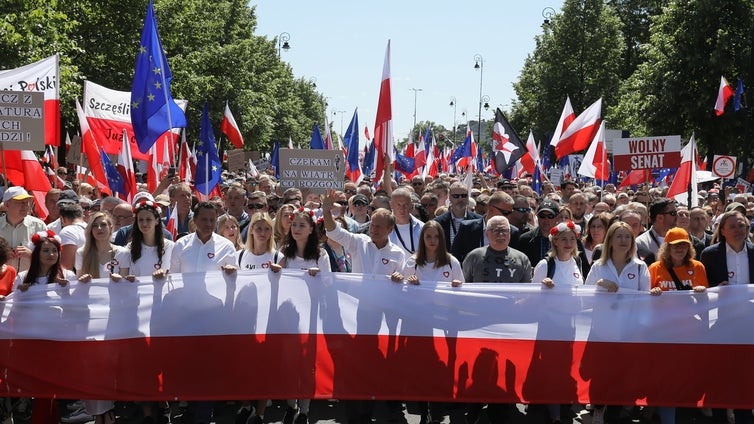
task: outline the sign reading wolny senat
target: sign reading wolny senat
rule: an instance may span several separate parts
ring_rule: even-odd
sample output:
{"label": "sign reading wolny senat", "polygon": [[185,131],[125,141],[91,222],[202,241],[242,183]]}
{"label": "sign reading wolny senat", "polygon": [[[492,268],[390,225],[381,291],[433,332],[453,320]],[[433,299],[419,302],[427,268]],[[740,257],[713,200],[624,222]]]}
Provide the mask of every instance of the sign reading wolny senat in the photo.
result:
{"label": "sign reading wolny senat", "polygon": [[44,150],[45,143],[44,100],[44,94],[40,92],[16,91],[0,91],[0,142],[5,150]]}
{"label": "sign reading wolny senat", "polygon": [[294,187],[314,193],[323,193],[327,189],[342,190],[344,185],[345,167],[345,159],[341,150],[280,149],[280,183],[283,189]]}
{"label": "sign reading wolny senat", "polygon": [[639,169],[676,168],[680,165],[681,157],[681,140],[679,135],[671,136],[659,136],[636,138],[623,138],[613,140],[614,169],[624,171]]}

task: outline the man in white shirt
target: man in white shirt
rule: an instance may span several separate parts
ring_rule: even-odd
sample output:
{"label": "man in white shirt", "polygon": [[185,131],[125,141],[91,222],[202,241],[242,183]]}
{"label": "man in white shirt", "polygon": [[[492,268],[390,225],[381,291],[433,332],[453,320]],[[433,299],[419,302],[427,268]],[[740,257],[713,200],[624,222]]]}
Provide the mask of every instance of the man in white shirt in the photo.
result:
{"label": "man in white shirt", "polygon": [[6,208],[6,214],[0,218],[0,237],[4,238],[12,249],[12,256],[8,264],[16,268],[18,272],[28,270],[30,262],[31,252],[29,246],[32,234],[41,231],[46,231],[47,227],[42,220],[29,215],[32,196],[22,187],[9,187],[3,194],[2,200]]}
{"label": "man in white shirt", "polygon": [[176,242],[172,253],[170,271],[172,273],[180,273],[213,271],[223,269],[227,271],[235,269],[235,249],[232,243],[222,236],[214,232],[217,221],[217,212],[214,206],[208,202],[199,202],[194,209],[193,222],[196,227],[195,232],[182,237]]}

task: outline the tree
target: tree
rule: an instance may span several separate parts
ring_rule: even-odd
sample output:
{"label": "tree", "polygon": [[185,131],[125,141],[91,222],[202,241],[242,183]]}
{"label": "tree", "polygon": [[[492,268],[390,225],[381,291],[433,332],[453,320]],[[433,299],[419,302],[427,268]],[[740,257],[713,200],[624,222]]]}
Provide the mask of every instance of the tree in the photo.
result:
{"label": "tree", "polygon": [[604,4],[604,0],[566,0],[560,13],[543,26],[543,34],[536,37],[535,51],[527,57],[519,79],[514,85],[518,99],[513,102],[511,124],[523,134],[532,129],[538,139],[545,139],[545,134],[550,133],[555,126],[566,98],[570,96],[573,106],[577,113],[602,96],[604,104],[613,104],[620,80],[621,59],[623,39],[620,29],[620,22],[611,6]]}
{"label": "tree", "polygon": [[754,76],[747,67],[751,53],[751,40],[753,4],[751,0],[742,1],[738,0],[702,1],[676,0],[670,2],[664,13],[652,19],[650,42],[642,48],[643,61],[634,74],[620,86],[620,103],[610,107],[609,114],[618,125],[636,135],[656,135],[681,134],[687,137],[694,131],[702,151],[706,149],[708,156],[721,153],[750,157],[751,149],[744,144],[747,114],[728,112],[720,118],[712,112],[721,75],[726,75],[734,81],[738,75],[750,82]]}

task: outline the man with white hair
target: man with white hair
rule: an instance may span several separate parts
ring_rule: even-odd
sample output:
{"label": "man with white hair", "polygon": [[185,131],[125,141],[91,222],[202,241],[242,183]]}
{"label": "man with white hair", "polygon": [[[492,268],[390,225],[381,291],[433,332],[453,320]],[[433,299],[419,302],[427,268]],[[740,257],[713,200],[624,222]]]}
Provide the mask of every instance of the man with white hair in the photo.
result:
{"label": "man with white hair", "polygon": [[511,229],[508,219],[503,216],[495,216],[488,219],[485,232],[490,245],[474,249],[467,255],[463,262],[463,271],[466,282],[531,282],[532,274],[531,262],[525,254],[509,246],[511,235]]}
{"label": "man with white hair", "polygon": [[2,200],[6,210],[5,215],[0,217],[0,237],[4,238],[12,250],[12,254],[9,263],[19,272],[28,270],[30,264],[31,252],[28,246],[32,235],[40,231],[46,231],[47,227],[43,221],[30,215],[31,203],[32,196],[22,187],[15,186],[7,189],[3,194]]}
{"label": "man with white hair", "polygon": [[424,224],[418,219],[414,217],[411,213],[413,206],[413,200],[410,192],[404,188],[398,188],[392,192],[390,202],[391,209],[395,218],[395,225],[393,230],[390,234],[390,241],[404,250],[409,254],[413,254],[418,249],[420,233]]}

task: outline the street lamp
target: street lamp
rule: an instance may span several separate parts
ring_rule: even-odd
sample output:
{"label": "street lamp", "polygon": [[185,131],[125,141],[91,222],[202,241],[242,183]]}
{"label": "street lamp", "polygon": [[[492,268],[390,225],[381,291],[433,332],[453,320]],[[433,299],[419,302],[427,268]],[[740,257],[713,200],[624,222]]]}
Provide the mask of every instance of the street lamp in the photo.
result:
{"label": "street lamp", "polygon": [[340,114],[340,130],[341,140],[343,136],[343,115],[348,111],[342,110],[333,110],[332,114],[335,116],[338,114]]}
{"label": "street lamp", "polygon": [[286,52],[291,48],[289,42],[290,38],[290,34],[286,32],[282,32],[278,37],[278,56],[280,59],[281,55],[281,50],[285,50]]}
{"label": "street lamp", "polygon": [[546,7],[542,10],[543,24],[546,25],[550,25],[551,21],[555,14],[555,10],[551,7]]}
{"label": "street lamp", "polygon": [[[474,69],[480,69],[480,83],[479,98],[478,121],[478,126],[477,143],[481,143],[481,111],[483,103],[482,87],[483,83],[483,58],[480,54],[476,54],[474,57],[475,64]],[[489,98],[486,100],[489,101]],[[489,107],[489,105],[486,106]]]}
{"label": "street lamp", "polygon": [[412,128],[412,133],[416,126],[417,114],[417,107],[416,109],[417,103],[417,93],[421,91],[424,91],[420,88],[410,88],[409,90],[413,91],[414,93],[414,116],[413,114],[414,120],[414,124]]}
{"label": "street lamp", "polygon": [[455,97],[451,97],[450,100],[449,106],[453,107],[454,111],[453,122],[453,130],[452,137],[451,141],[454,143],[455,142],[456,128],[456,120],[457,102]]}
{"label": "street lamp", "polygon": [[490,107],[489,100],[490,102],[490,97],[486,95],[485,95],[481,97],[481,101],[483,102],[483,106],[486,112]]}

